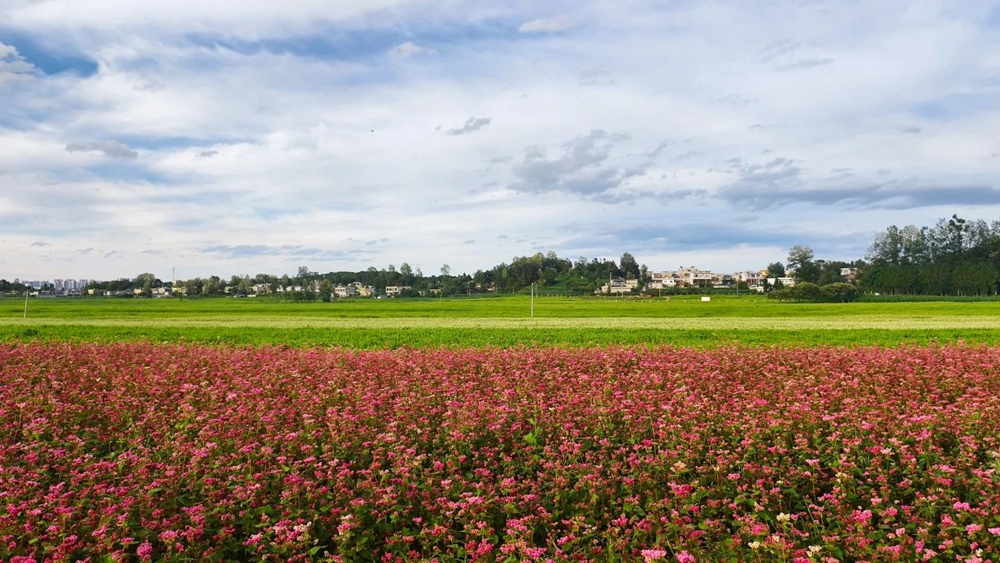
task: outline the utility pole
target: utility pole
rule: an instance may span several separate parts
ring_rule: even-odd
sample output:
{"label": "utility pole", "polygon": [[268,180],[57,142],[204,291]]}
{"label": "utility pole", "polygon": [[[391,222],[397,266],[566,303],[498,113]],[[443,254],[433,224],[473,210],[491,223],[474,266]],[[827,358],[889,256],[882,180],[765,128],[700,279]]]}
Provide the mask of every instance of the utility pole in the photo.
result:
{"label": "utility pole", "polygon": [[30,291],[30,286],[26,287],[25,297],[24,314],[23,318],[27,319],[28,305],[28,298]]}
{"label": "utility pole", "polygon": [[530,316],[533,318],[535,290],[535,284],[533,283],[531,284],[530,293],[531,297],[530,298]]}

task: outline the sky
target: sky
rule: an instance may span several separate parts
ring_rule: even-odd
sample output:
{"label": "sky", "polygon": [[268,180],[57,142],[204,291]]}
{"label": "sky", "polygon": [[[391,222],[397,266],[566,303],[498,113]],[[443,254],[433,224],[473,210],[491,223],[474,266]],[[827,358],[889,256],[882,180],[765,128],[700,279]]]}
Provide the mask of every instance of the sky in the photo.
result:
{"label": "sky", "polygon": [[601,1],[328,0],[0,0],[0,278],[119,278],[151,271],[163,279],[215,275],[355,270],[407,263],[430,275],[448,263],[453,273],[481,270],[515,257],[553,250],[562,257],[617,258],[626,250],[654,271],[693,265],[725,272],[764,268],[798,244],[812,247],[819,259],[861,258],[874,236],[890,225],[930,225],[955,213],[967,219],[1000,220],[1000,1],[644,0]]}

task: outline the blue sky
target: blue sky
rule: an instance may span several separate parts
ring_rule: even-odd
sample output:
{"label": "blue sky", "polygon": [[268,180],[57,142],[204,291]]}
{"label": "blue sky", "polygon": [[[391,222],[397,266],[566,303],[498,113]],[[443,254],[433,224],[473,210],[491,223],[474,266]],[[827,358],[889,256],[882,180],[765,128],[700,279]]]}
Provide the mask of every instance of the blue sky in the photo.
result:
{"label": "blue sky", "polygon": [[783,260],[792,244],[810,244],[820,258],[860,258],[874,235],[890,224],[930,224],[955,212],[969,219],[1000,219],[1000,7],[998,1],[753,1],[509,2],[374,0],[363,2],[290,1],[0,0],[0,278],[121,277],[146,271],[179,277],[292,272],[303,265],[322,272],[403,263],[434,273],[446,262],[456,272],[488,267],[517,255],[551,250],[568,257],[617,257],[628,250],[654,270],[689,264],[731,272]]}

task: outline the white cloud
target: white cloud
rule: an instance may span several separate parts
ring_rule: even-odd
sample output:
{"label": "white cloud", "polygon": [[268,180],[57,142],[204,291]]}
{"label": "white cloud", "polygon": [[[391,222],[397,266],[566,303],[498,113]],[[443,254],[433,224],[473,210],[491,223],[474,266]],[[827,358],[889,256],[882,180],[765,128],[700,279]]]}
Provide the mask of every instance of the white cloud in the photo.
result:
{"label": "white cloud", "polygon": [[462,135],[478,131],[489,125],[492,121],[490,117],[480,118],[474,116],[467,119],[467,120],[463,126],[450,129],[445,133],[449,135]]}
{"label": "white cloud", "polygon": [[[536,249],[617,255],[628,249],[654,269],[688,262],[733,270],[784,258],[778,238],[795,245],[797,233],[874,232],[891,223],[931,223],[939,216],[995,217],[1000,208],[978,199],[1000,174],[997,97],[999,39],[979,19],[972,3],[937,12],[899,0],[816,11],[814,4],[783,4],[752,10],[724,2],[702,2],[661,9],[649,2],[584,4],[561,18],[534,20],[542,14],[457,0],[433,6],[417,2],[341,3],[323,16],[324,3],[308,1],[277,9],[273,3],[215,4],[188,15],[170,3],[87,2],[56,0],[0,7],[0,26],[32,38],[34,48],[99,62],[95,76],[45,75],[8,45],[0,45],[0,61],[15,62],[30,73],[0,95],[0,262],[6,263],[0,277],[111,277],[178,267],[178,276],[293,271],[301,264],[321,271],[408,262],[431,273],[447,261],[457,271],[481,268]],[[769,209],[745,227],[779,234],[746,246],[735,231],[701,230],[711,252],[667,241],[639,253],[634,237],[612,236],[588,246],[578,243],[600,223],[613,233],[642,223],[646,227],[735,223],[749,207]],[[909,202],[934,202],[928,187],[951,186],[958,208],[945,205],[890,209],[904,200],[845,203],[835,190],[853,194],[874,182],[909,191]],[[732,191],[757,189],[784,174],[779,203]],[[573,34],[509,37],[510,22],[526,22],[524,32],[552,32],[561,25],[578,26]],[[816,253],[827,258],[856,258],[834,243]],[[400,57],[428,54],[431,40],[438,53],[399,64]],[[250,255],[253,248],[292,248],[297,250]]]}
{"label": "white cloud", "polygon": [[552,33],[567,30],[575,26],[573,19],[565,15],[558,15],[552,17],[535,19],[522,23],[518,29],[521,33]]}
{"label": "white cloud", "polygon": [[24,60],[15,47],[0,42],[0,88],[18,82],[22,82],[31,78],[37,74],[37,69],[32,65]]}
{"label": "white cloud", "polygon": [[116,141],[110,140],[108,141],[94,141],[70,143],[66,145],[65,150],[69,152],[98,152],[109,158],[117,158],[134,159],[138,157],[138,153],[132,150],[126,145]]}
{"label": "white cloud", "polygon": [[406,41],[392,48],[389,52],[390,55],[397,57],[406,59],[416,55],[427,54],[434,54],[437,52],[435,49],[422,47],[410,41]]}

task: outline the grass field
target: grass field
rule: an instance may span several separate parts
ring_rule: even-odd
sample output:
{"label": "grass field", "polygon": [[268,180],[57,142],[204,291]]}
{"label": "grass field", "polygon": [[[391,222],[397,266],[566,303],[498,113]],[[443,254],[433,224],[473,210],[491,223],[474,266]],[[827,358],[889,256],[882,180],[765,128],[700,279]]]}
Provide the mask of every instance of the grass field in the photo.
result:
{"label": "grass field", "polygon": [[0,300],[0,341],[51,340],[193,342],[244,345],[339,346],[354,348],[381,348],[439,346],[469,346],[663,344],[704,346],[723,345],[820,344],[843,345],[865,344],[894,345],[939,342],[1000,343],[1000,302],[944,302],[817,304],[782,303],[755,296],[723,296],[706,303],[696,296],[654,300],[544,297],[535,301],[535,318],[529,318],[530,304],[523,296],[464,299],[414,300],[356,300],[328,303],[293,303],[248,299],[129,300],[109,299],[36,299],[29,301],[28,318],[23,319],[24,302],[16,299]]}

